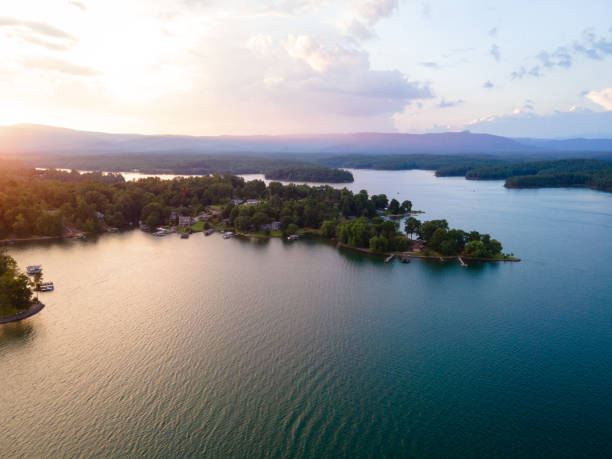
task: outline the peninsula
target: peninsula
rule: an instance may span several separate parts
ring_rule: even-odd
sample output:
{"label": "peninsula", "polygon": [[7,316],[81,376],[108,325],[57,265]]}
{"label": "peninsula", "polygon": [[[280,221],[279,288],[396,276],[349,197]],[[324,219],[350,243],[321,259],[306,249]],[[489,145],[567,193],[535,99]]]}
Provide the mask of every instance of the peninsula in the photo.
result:
{"label": "peninsula", "polygon": [[[199,177],[179,177],[172,180],[149,178],[127,183],[120,175],[81,174],[50,170],[17,169],[0,175],[0,239],[72,235],[86,233],[92,234],[137,228],[164,236],[174,226],[182,233],[212,229],[227,229],[237,233],[265,236],[297,236],[307,233],[337,241],[346,246],[378,253],[440,258],[461,256],[494,261],[518,261],[511,256],[502,254],[502,244],[487,234],[450,228],[446,220],[421,221],[412,215],[412,203],[407,200],[401,203],[382,194],[370,196],[364,189],[357,193],[324,185],[312,186],[272,182],[267,185],[263,180],[246,181],[241,177],[230,175],[211,175]],[[386,216],[406,216],[402,233],[399,220]]]}

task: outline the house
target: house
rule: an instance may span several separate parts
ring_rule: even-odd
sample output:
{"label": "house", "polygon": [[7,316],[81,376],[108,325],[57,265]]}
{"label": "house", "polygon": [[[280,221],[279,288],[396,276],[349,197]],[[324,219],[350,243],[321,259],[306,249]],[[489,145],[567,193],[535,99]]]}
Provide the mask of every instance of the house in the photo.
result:
{"label": "house", "polygon": [[262,230],[267,231],[265,230],[272,231],[277,231],[281,229],[281,223],[279,222],[270,222],[272,223],[262,225]]}
{"label": "house", "polygon": [[171,211],[169,219],[172,221],[176,221],[178,216],[177,217],[177,213],[175,211]]}
{"label": "house", "polygon": [[188,216],[179,216],[178,219],[178,226],[181,227],[185,227],[190,226],[194,223],[194,219],[192,217]]}
{"label": "house", "polygon": [[230,201],[235,205],[241,205],[244,201],[240,199],[234,199]]}
{"label": "house", "polygon": [[258,200],[254,199],[250,199],[246,201],[245,205],[256,205],[258,202]]}
{"label": "house", "polygon": [[99,219],[104,219],[105,215],[103,213],[96,211],[96,217]]}

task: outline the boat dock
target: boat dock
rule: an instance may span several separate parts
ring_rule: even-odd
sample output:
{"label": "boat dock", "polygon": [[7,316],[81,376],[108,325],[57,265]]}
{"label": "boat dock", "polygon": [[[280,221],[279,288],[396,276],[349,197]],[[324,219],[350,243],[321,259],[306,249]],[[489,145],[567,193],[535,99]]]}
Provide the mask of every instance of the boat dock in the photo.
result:
{"label": "boat dock", "polygon": [[395,256],[396,255],[393,254],[389,255],[385,260],[384,259],[385,263],[387,263],[393,260]]}
{"label": "boat dock", "polygon": [[462,259],[461,257],[458,257],[458,261],[459,261],[462,267],[467,268],[468,266]]}

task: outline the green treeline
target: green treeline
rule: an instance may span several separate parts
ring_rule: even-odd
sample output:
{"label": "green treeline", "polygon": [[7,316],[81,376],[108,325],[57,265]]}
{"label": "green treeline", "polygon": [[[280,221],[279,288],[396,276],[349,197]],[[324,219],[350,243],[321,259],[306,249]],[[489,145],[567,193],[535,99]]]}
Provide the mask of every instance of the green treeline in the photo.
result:
{"label": "green treeline", "polygon": [[274,169],[265,174],[266,179],[280,180],[285,181],[317,182],[336,183],[350,183],[354,181],[353,175],[349,171],[338,169],[324,167],[304,166],[294,166]]}
{"label": "green treeline", "polygon": [[483,166],[501,164],[508,161],[482,155],[453,155],[415,154],[373,155],[353,154],[351,155],[336,155],[316,160],[321,164],[331,167],[339,167],[359,169],[398,170],[409,170],[413,169],[428,170],[435,170],[437,176],[464,176],[468,170]]}
{"label": "green treeline", "polygon": [[125,184],[123,176],[114,174],[104,175],[100,173],[80,174],[75,171],[70,173],[53,170],[41,171],[30,169],[3,169],[0,173],[0,239],[10,237],[25,238],[35,236],[61,236],[64,231],[64,225],[72,225],[86,232],[98,232],[104,230],[104,223],[97,213],[102,210],[111,212],[108,216],[109,221],[123,225],[124,221],[111,204],[112,200],[117,197],[113,191],[113,184]]}
{"label": "green treeline", "polygon": [[[152,228],[171,224],[170,214],[194,216],[204,213],[209,217],[207,225],[233,228],[243,233],[268,231],[273,227],[288,235],[310,229],[328,238],[335,238],[348,245],[370,249],[376,252],[406,251],[418,243],[400,231],[399,224],[382,216],[387,213],[410,212],[413,204],[407,200],[401,203],[382,194],[369,196],[365,189],[356,194],[345,188],[340,190],[329,186],[311,186],[271,182],[268,186],[261,180],[246,181],[241,177],[230,175],[213,175],[165,180],[151,177],[128,183],[119,175],[82,174],[54,171],[23,170],[0,174],[0,237],[23,237],[43,235],[60,235],[67,225],[89,233],[103,232],[111,227],[125,229],[136,227],[141,222]],[[501,254],[501,244],[487,236],[450,229],[444,219],[422,223],[413,216],[406,220],[406,233],[416,235],[428,250],[446,255],[464,254],[483,257]]]}
{"label": "green treeline", "polygon": [[585,186],[603,190],[612,191],[612,162],[603,160],[581,159],[571,159],[570,160],[538,161],[500,165],[484,167],[471,170],[466,173],[466,178],[478,180],[499,179],[506,179],[506,187],[551,187],[574,186]]}
{"label": "green treeline", "polygon": [[29,280],[26,276],[18,271],[15,260],[2,249],[0,249],[0,316],[4,316],[13,314],[19,311],[28,309],[32,304],[32,291],[30,287]]}
{"label": "green treeline", "polygon": [[502,244],[495,239],[492,239],[489,234],[481,234],[476,231],[467,232],[459,229],[450,229],[447,221],[443,219],[427,221],[421,224],[416,218],[410,216],[405,223],[405,229],[408,234],[416,233],[423,242],[427,250],[432,250],[440,254],[448,256],[450,255],[465,254],[469,256],[480,258],[493,258],[499,256],[502,252]]}

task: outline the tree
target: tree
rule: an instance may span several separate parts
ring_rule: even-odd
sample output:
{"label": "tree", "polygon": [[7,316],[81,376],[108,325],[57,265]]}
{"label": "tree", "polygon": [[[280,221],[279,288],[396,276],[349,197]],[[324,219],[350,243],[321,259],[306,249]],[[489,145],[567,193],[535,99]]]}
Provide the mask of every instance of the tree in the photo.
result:
{"label": "tree", "polygon": [[406,201],[403,201],[400,207],[400,212],[403,213],[408,213],[411,211],[412,207],[412,202],[408,200],[404,200]]}
{"label": "tree", "polygon": [[465,252],[469,255],[475,257],[486,257],[487,253],[483,243],[480,241],[471,241],[466,244],[465,248]]}
{"label": "tree", "polygon": [[246,232],[250,229],[252,222],[251,223],[251,218],[247,216],[240,216],[236,218],[235,222],[235,226],[239,231]]}
{"label": "tree", "polygon": [[394,198],[393,198],[390,203],[388,209],[389,210],[391,214],[398,214],[400,210],[400,205],[398,201]]}
{"label": "tree", "polygon": [[252,217],[251,222],[255,227],[257,229],[261,228],[264,224],[268,223],[270,220],[267,214],[263,212],[259,211],[256,211]]}
{"label": "tree", "polygon": [[286,230],[286,234],[291,235],[295,234],[297,233],[299,229],[298,226],[293,223],[292,223],[288,225]]}
{"label": "tree", "polygon": [[29,308],[32,303],[32,291],[30,287],[28,278],[25,275],[18,273],[15,260],[3,250],[0,250],[0,312],[4,309],[9,310],[15,309],[22,310]]}
{"label": "tree", "polygon": [[432,221],[427,221],[422,224],[420,229],[418,233],[420,238],[426,243],[430,241],[434,234],[437,229],[440,228],[447,230],[448,228],[448,222],[445,220],[430,220]]}
{"label": "tree", "polygon": [[420,232],[421,227],[421,223],[417,218],[413,217],[408,217],[405,222],[405,230],[408,235],[409,233],[411,237],[416,233]]}
{"label": "tree", "polygon": [[325,221],[324,221],[321,227],[321,232],[324,237],[329,238],[333,238],[336,234],[336,230],[337,222],[334,220],[327,220]]}
{"label": "tree", "polygon": [[389,248],[389,242],[387,238],[383,235],[379,236],[375,236],[369,239],[369,246],[370,250],[377,252],[386,252]]}
{"label": "tree", "polygon": [[380,210],[385,209],[388,205],[388,199],[386,195],[385,194],[381,194],[379,195],[375,195],[371,196],[371,199],[374,203],[375,209]]}

